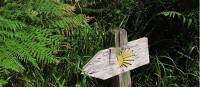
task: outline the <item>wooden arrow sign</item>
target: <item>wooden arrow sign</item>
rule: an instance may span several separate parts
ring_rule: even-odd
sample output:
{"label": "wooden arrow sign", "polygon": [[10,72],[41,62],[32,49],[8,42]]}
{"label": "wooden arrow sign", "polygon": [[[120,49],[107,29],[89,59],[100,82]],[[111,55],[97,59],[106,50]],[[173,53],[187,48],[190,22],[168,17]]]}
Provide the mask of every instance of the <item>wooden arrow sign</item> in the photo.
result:
{"label": "wooden arrow sign", "polygon": [[105,49],[98,52],[83,68],[84,73],[92,77],[98,78],[104,80],[123,73],[134,69],[141,66],[149,63],[149,55],[148,46],[148,42],[147,38],[144,37],[133,41],[128,42],[127,45],[123,46],[124,47],[111,48]]}

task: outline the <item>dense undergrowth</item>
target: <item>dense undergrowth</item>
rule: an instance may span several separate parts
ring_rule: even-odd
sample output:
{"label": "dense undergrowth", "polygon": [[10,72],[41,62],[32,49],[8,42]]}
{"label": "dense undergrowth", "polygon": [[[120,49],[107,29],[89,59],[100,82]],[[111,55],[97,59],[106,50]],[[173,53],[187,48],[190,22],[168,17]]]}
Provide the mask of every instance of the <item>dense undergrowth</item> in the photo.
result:
{"label": "dense undergrowth", "polygon": [[[154,0],[150,1],[130,0],[112,0],[102,1],[92,0],[78,1],[52,0],[0,0],[0,86],[2,85],[6,87],[100,87],[104,86],[95,79],[82,75],[81,72],[82,67],[88,62],[97,51],[114,45],[113,36],[111,32],[113,28],[118,27],[126,29],[128,32],[128,39],[133,40],[142,37],[148,37],[149,41],[150,60],[150,64],[131,71],[133,86],[140,87],[198,87],[199,69],[199,46],[198,48],[199,38],[198,33],[199,21],[198,14],[199,16],[198,1],[193,0],[188,3],[185,1],[173,0],[175,1],[164,1]],[[88,17],[91,18],[88,22]]]}

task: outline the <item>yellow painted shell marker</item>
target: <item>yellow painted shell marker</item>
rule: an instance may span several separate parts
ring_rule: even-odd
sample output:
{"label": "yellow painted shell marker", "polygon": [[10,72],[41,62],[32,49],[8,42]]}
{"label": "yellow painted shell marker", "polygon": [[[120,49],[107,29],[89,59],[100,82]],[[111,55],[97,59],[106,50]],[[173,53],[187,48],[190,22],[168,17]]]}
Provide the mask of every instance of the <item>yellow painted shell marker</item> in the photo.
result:
{"label": "yellow painted shell marker", "polygon": [[117,57],[118,62],[120,67],[124,67],[122,66],[127,67],[129,65],[131,65],[131,63],[129,62],[134,61],[134,55],[131,49],[127,48],[123,50],[122,50]]}

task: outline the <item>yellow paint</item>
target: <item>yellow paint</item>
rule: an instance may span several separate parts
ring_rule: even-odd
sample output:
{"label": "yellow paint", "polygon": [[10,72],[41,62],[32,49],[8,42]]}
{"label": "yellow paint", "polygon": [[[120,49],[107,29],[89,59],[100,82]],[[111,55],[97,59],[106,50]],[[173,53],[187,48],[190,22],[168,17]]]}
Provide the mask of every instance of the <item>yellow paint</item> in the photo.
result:
{"label": "yellow paint", "polygon": [[124,67],[125,66],[126,67],[132,64],[131,63],[133,60],[134,62],[134,55],[131,49],[127,48],[123,50],[122,50],[117,57],[118,61],[120,67]]}

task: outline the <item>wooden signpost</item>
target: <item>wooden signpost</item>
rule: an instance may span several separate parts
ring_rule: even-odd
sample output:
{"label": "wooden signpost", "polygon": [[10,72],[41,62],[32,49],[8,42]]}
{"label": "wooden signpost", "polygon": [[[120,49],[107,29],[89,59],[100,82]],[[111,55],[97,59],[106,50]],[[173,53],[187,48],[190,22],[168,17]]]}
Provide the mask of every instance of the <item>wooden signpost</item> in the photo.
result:
{"label": "wooden signpost", "polygon": [[119,76],[116,78],[112,80],[116,82],[118,82],[113,84],[115,84],[114,87],[131,87],[131,83],[130,70],[132,70],[141,66],[149,63],[149,59],[148,42],[147,38],[144,37],[133,41],[128,42],[127,38],[127,34],[126,30],[122,29],[118,29],[120,30],[115,30],[115,43],[116,47],[114,48],[110,48],[99,51],[83,68],[83,73],[88,75],[89,76],[97,78],[104,80],[111,78],[115,76]]}

